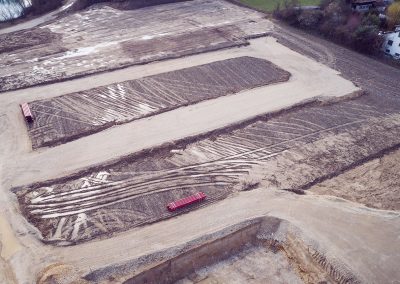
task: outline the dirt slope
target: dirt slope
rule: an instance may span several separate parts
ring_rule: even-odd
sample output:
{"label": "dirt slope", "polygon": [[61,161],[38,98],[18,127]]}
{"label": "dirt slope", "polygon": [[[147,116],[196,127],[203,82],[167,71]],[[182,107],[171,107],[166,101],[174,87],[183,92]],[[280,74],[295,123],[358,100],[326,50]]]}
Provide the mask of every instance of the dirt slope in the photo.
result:
{"label": "dirt slope", "polygon": [[362,165],[348,171],[336,177],[315,185],[309,189],[313,193],[336,196],[353,201],[361,203],[374,208],[390,210],[400,210],[400,150],[398,150],[368,162]]}

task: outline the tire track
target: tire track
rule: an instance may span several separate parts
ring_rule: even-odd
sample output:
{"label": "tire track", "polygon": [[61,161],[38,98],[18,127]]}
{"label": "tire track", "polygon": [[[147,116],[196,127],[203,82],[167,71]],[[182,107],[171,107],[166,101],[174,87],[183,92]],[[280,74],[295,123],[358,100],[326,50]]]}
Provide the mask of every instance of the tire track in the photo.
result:
{"label": "tire track", "polygon": [[[51,146],[97,132],[116,124],[123,124],[144,117],[173,109],[182,106],[257,87],[288,80],[289,74],[266,60],[249,57],[240,57],[216,62],[200,66],[179,70],[135,80],[123,82],[81,92],[70,94],[47,100],[36,101],[29,103],[33,115],[38,118],[29,127],[33,148],[37,148],[45,146]],[[52,129],[50,138],[44,129]],[[238,80],[234,78],[246,78],[249,80]],[[229,76],[233,73],[237,74],[235,77]]]}

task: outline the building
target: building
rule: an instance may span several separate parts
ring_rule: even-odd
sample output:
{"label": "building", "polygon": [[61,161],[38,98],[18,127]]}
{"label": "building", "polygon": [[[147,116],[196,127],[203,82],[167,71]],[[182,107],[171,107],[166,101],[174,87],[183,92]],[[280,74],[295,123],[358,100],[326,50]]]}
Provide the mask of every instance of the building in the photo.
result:
{"label": "building", "polygon": [[352,0],[351,2],[351,6],[354,11],[361,12],[368,12],[371,8],[375,7],[375,5],[377,1],[375,0]]}
{"label": "building", "polygon": [[397,26],[394,32],[389,32],[384,34],[384,42],[382,48],[385,53],[386,54],[391,56],[396,59],[400,59],[400,26]]}

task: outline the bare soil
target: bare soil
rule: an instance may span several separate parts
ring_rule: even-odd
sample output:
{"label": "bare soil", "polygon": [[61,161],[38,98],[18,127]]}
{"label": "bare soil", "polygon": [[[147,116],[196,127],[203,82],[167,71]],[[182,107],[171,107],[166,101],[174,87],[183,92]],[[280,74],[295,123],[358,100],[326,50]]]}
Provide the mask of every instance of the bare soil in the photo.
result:
{"label": "bare soil", "polygon": [[[290,48],[341,72],[342,76],[363,87],[368,95],[335,103],[305,104],[304,100],[322,96],[340,97],[357,89],[335,71],[293,52],[269,38],[250,42],[250,46],[154,64],[142,68],[121,70],[127,72],[153,69],[165,74],[168,64],[198,64],[207,57],[207,62],[254,54],[270,61],[293,75],[288,82],[252,90],[252,100],[243,94],[221,97],[108,129],[64,145],[32,151],[18,104],[27,100],[49,99],[67,93],[85,90],[85,82],[98,87],[106,76],[109,83],[119,83],[116,73],[100,74],[79,80],[2,94],[0,111],[1,165],[0,201],[15,234],[1,235],[0,270],[7,280],[32,284],[37,276],[46,283],[75,279],[97,283],[153,277],[157,266],[161,272],[177,268],[179,278],[194,282],[223,279],[234,274],[225,264],[249,268],[235,278],[263,279],[261,261],[282,265],[271,271],[271,278],[281,271],[284,279],[309,283],[327,282],[354,283],[364,282],[387,283],[399,278],[399,212],[378,210],[324,194],[334,195],[379,208],[398,209],[398,180],[397,169],[400,129],[399,70],[395,69],[322,40],[282,26],[273,29],[260,14],[220,1],[196,1],[146,8],[140,11],[124,11],[98,6],[42,26],[63,37],[54,40],[45,48],[36,45],[0,54],[0,77],[11,76],[4,89],[20,88],[131,65],[136,48],[142,61],[166,58],[243,44],[249,37],[269,32]],[[289,221],[281,228],[296,227],[308,232],[309,240],[299,233],[281,234],[274,222],[258,233],[276,255],[253,243],[246,251],[225,253],[219,230],[226,228],[225,236],[237,230],[229,225],[267,215]],[[168,212],[165,207],[168,202],[201,190],[209,196],[205,202],[175,213]],[[200,248],[202,258],[188,257],[193,248]],[[223,251],[220,255],[204,246],[204,241]],[[215,262],[195,267],[196,261],[209,258]],[[281,112],[255,119],[255,115],[276,110]],[[290,110],[281,109],[300,102],[304,104]],[[186,44],[180,50],[174,42],[178,39]],[[162,143],[180,140],[179,143],[159,147]],[[7,239],[17,240],[21,245],[10,244]],[[307,192],[301,196],[286,191]],[[62,92],[60,85],[73,90]],[[68,263],[68,268],[58,262]]]}
{"label": "bare soil", "polygon": [[11,52],[24,48],[30,48],[34,47],[41,46],[42,48],[47,46],[51,42],[61,38],[61,35],[52,32],[48,29],[37,29],[35,30],[24,30],[9,34],[0,34],[0,53]]}
{"label": "bare soil", "polygon": [[305,55],[334,69],[339,71],[343,77],[350,80],[372,95],[370,98],[371,102],[375,100],[390,103],[399,96],[398,88],[399,88],[400,69],[383,63],[379,61],[336,44],[298,29],[286,25],[282,23],[276,23],[275,29],[272,33],[278,40],[279,42],[295,51]]}
{"label": "bare soil", "polygon": [[388,148],[399,147],[398,140],[400,120],[396,113],[379,120],[375,116],[385,116],[371,108],[362,108],[350,101],[341,103],[340,109],[329,105],[302,109],[276,118],[257,121],[237,130],[189,144],[185,143],[162,153],[152,155],[148,153],[143,158],[135,157],[130,160],[123,160],[115,165],[98,169],[87,175],[74,179],[62,179],[54,184],[47,184],[43,186],[34,185],[15,190],[22,210],[27,218],[42,231],[43,240],[63,244],[79,242],[113,233],[174,216],[187,210],[171,213],[164,208],[171,201],[203,190],[209,197],[202,205],[206,205],[225,198],[232,193],[247,189],[246,184],[249,178],[267,188],[282,189],[305,189],[315,183],[336,175],[369,159],[369,157],[379,155]]}
{"label": "bare soil", "polygon": [[[259,38],[251,41],[251,46],[176,60],[183,68],[212,62],[219,59],[227,59],[250,55],[257,58],[268,59],[280,68],[289,72],[291,76],[288,82],[245,90],[234,95],[220,97],[159,114],[145,119],[140,119],[105,130],[59,146],[31,152],[29,136],[27,134],[25,124],[20,114],[20,109],[16,103],[12,109],[7,107],[9,122],[4,124],[3,139],[12,139],[4,149],[10,160],[7,175],[14,181],[14,185],[23,185],[28,183],[49,180],[99,165],[109,164],[113,160],[169,144],[195,137],[205,137],[210,133],[235,125],[240,127],[244,123],[272,112],[278,112],[314,101],[340,100],[344,97],[354,97],[362,94],[352,83],[338,76],[336,72],[301,55],[291,51],[278,43],[272,38]],[[97,85],[109,76],[100,75],[95,78],[83,78],[71,84],[63,83],[54,89],[46,87],[35,88],[34,93],[29,95],[30,100],[56,97],[58,93],[68,93],[64,88],[81,88],[85,90],[85,84],[93,84],[93,79]],[[119,76],[129,79],[130,72],[137,72],[135,78],[139,78],[142,72],[176,70],[164,61],[150,66],[137,66],[127,70],[116,71],[110,83],[118,82]],[[29,147],[28,153],[16,159],[12,154],[16,149]],[[21,103],[15,97],[3,97],[6,106],[10,101]],[[70,159],[53,159],[61,155],[66,155]],[[21,96],[28,98],[23,90],[16,92]],[[85,149],[84,156],[81,149]]]}
{"label": "bare soil", "polygon": [[254,218],[235,224],[192,241],[185,246],[173,247],[163,251],[159,251],[122,265],[94,271],[85,277],[88,281],[132,284],[149,283],[156,283],[160,278],[165,283],[264,283],[272,281],[274,283],[343,283],[347,281],[353,283],[360,283],[356,276],[348,271],[342,263],[333,261],[321,251],[297,228],[291,224],[278,218],[270,217]]}
{"label": "bare soil", "polygon": [[400,150],[396,150],[381,157],[365,163],[333,178],[312,186],[309,190],[314,193],[326,195],[332,195],[356,202],[364,204],[369,207],[388,210],[400,210]]}
{"label": "bare soil", "polygon": [[259,247],[251,247],[219,263],[209,266],[197,271],[178,281],[177,284],[204,283],[266,283],[270,282],[283,284],[286,283],[304,283],[301,279],[292,269],[289,262],[284,253],[280,252],[281,251],[273,252],[261,246]]}
{"label": "bare soil", "polygon": [[[360,106],[375,106],[379,109],[390,107],[396,112],[400,111],[399,87],[400,69],[396,68],[323,39],[280,23],[273,34],[278,38],[279,42],[292,49],[308,56],[341,72],[342,76],[352,81],[371,95],[358,99]],[[337,177],[311,187],[311,191],[322,194],[333,195],[361,203],[374,208],[394,210],[399,210],[398,189],[398,175],[389,168],[396,169],[397,151],[350,170]]]}
{"label": "bare soil", "polygon": [[34,149],[45,146],[53,146],[63,142],[67,142],[102,130],[111,126],[121,124],[183,106],[196,103],[204,100],[239,92],[243,90],[285,81],[289,79],[290,74],[268,61],[251,57],[240,57],[156,75],[129,81],[122,82],[46,100],[36,101],[29,103],[32,113],[35,118],[34,122],[27,125]]}
{"label": "bare soil", "polygon": [[[253,30],[249,35],[246,27],[249,21],[263,21],[262,14],[249,10],[245,10],[223,1],[193,1],[149,7],[137,10],[129,10],[123,11],[104,5],[94,6],[84,11],[75,13],[39,27],[13,33],[5,36],[14,38],[26,34],[22,44],[9,47],[7,52],[0,53],[0,92],[46,83],[62,81],[95,73],[113,70],[133,65],[174,58],[225,48],[246,45],[246,37],[257,35],[258,31]],[[32,50],[30,46],[37,42],[38,35],[47,34],[45,44],[39,45]],[[7,60],[10,56],[20,59],[11,63]],[[65,48],[56,53],[52,52],[59,46]],[[28,56],[30,60],[20,60]],[[57,33],[57,37],[50,36]]]}

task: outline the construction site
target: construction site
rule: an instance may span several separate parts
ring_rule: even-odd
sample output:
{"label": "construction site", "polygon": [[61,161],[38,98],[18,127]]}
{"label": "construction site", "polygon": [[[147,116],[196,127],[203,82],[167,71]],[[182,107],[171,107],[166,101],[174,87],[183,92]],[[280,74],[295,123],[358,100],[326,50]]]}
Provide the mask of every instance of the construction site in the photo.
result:
{"label": "construction site", "polygon": [[400,283],[400,70],[317,37],[286,26],[234,1],[217,0],[159,1],[112,1],[84,6],[73,0],[51,13],[0,31],[0,283],[76,284],[119,283]]}

